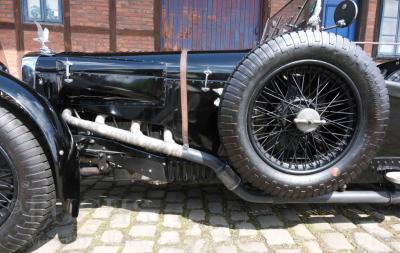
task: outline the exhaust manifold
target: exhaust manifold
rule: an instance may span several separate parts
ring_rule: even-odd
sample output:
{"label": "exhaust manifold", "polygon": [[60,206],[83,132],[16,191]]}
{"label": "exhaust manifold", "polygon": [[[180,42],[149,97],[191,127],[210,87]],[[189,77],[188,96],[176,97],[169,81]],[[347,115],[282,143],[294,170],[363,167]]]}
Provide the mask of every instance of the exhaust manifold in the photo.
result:
{"label": "exhaust manifold", "polygon": [[179,145],[173,141],[172,133],[167,130],[164,134],[164,141],[144,135],[140,130],[140,123],[133,121],[129,131],[106,125],[105,122],[107,116],[103,115],[97,115],[95,122],[86,120],[73,116],[71,109],[65,109],[62,113],[62,118],[70,125],[87,130],[105,137],[129,144],[146,149],[150,151],[180,158],[207,166],[215,172],[220,181],[224,184],[227,189],[233,192],[241,198],[249,202],[258,203],[268,203],[270,204],[279,203],[370,203],[381,204],[400,203],[400,192],[380,191],[357,191],[335,192],[313,198],[303,199],[282,199],[264,194],[247,188],[241,181],[241,179],[231,167],[224,161],[208,153]]}

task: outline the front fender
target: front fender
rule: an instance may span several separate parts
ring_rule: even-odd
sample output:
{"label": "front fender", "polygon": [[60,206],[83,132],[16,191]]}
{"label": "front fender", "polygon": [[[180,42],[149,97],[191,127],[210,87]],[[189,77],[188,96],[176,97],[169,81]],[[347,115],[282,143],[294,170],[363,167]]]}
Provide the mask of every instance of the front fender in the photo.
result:
{"label": "front fender", "polygon": [[6,65],[1,62],[0,63],[0,72],[4,72],[9,73],[9,71]]}
{"label": "front fender", "polygon": [[61,118],[52,107],[48,101],[23,82],[4,72],[0,72],[0,102],[7,104],[13,109],[20,113],[30,121],[36,133],[38,133],[52,167],[53,175],[55,180],[58,196],[63,202],[67,210],[75,217],[78,215],[80,184],[79,163],[77,150],[71,133],[65,122]]}

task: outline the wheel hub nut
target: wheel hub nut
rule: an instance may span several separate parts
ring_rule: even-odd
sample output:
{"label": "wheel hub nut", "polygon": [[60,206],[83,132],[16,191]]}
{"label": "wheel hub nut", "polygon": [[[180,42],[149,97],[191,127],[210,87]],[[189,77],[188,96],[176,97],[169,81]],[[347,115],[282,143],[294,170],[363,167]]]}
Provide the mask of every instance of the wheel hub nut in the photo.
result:
{"label": "wheel hub nut", "polygon": [[310,108],[305,108],[300,111],[297,115],[297,116],[294,120],[294,122],[299,130],[305,133],[309,133],[314,131],[321,125],[327,124],[325,120],[321,120],[319,113],[315,110]]}

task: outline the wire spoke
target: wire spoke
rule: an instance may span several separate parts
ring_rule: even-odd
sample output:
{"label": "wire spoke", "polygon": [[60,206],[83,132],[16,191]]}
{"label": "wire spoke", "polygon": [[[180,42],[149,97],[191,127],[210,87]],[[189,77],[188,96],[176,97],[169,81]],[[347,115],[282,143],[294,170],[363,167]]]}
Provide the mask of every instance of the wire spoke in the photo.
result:
{"label": "wire spoke", "polygon": [[328,119],[325,120],[327,121],[326,125],[332,124],[337,126],[340,127],[344,128],[348,130],[353,130],[351,127],[344,125],[340,123],[338,123],[334,121],[332,121]]}
{"label": "wire spoke", "polygon": [[268,93],[266,94],[273,97],[284,103],[294,107],[298,109],[303,109],[299,106],[291,103],[290,102],[280,98],[274,95],[269,93],[264,90],[263,92],[264,92]]}
{"label": "wire spoke", "polygon": [[[326,167],[340,156],[353,138],[358,119],[357,110],[359,102],[355,98],[353,91],[341,74],[317,64],[304,65],[292,67],[274,75],[271,79],[265,81],[262,87],[254,97],[248,118],[249,122],[249,133],[257,151],[263,159],[276,168],[298,172],[321,169]],[[326,122],[313,128],[301,125],[301,120],[294,123],[296,118],[302,119],[301,113],[304,109],[313,110]]]}
{"label": "wire spoke", "polygon": [[277,113],[271,112],[263,108],[257,106],[257,108],[255,109],[257,109],[263,113],[268,114],[266,115],[271,115],[275,117],[279,118],[286,121],[290,123],[293,123],[284,117],[284,116],[276,114]]}
{"label": "wire spoke", "polygon": [[302,88],[300,88],[300,87],[297,81],[296,82],[295,74],[292,74],[291,76],[299,92],[299,93],[304,100],[306,100],[305,96],[304,96]]}
{"label": "wire spoke", "polygon": [[16,183],[14,179],[14,173],[10,163],[9,164],[3,151],[0,151],[0,226],[6,221],[10,214],[14,205],[16,197]]}
{"label": "wire spoke", "polygon": [[322,112],[321,111],[320,116],[322,116],[327,109],[328,108],[329,108],[332,103],[337,99],[340,94],[339,92],[334,98],[328,105],[328,106],[324,108]]}

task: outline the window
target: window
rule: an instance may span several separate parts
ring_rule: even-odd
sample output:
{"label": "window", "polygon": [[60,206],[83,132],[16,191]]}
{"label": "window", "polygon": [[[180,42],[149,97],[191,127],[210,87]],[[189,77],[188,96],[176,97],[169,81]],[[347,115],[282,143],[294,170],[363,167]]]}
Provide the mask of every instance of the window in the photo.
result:
{"label": "window", "polygon": [[[396,43],[400,42],[400,0],[382,0],[382,11],[380,28],[379,37],[379,42],[386,43]],[[379,45],[378,50],[378,57],[393,57],[400,56],[400,45]]]}
{"label": "window", "polygon": [[63,23],[62,10],[62,0],[22,0],[23,2],[24,22],[31,22],[38,21],[36,22],[57,23]]}

